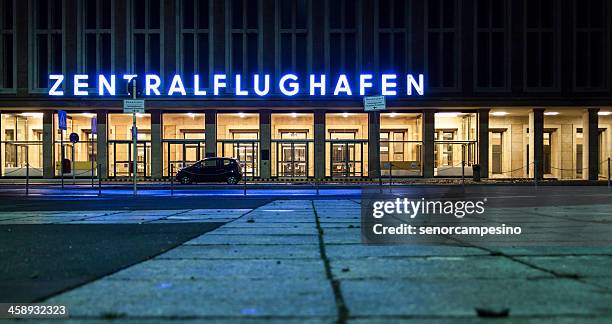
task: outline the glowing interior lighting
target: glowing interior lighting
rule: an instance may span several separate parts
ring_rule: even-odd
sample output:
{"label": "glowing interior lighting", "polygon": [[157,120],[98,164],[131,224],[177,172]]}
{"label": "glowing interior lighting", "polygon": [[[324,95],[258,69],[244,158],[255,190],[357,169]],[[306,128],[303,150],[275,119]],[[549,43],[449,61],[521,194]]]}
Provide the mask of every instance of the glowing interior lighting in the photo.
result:
{"label": "glowing interior lighting", "polygon": [[136,117],[139,118],[141,118],[145,116],[145,114],[141,113],[136,113]]}
{"label": "glowing interior lighting", "polygon": [[293,118],[297,118],[297,113],[293,112],[292,114],[291,112],[291,117]]}
{"label": "glowing interior lighting", "polygon": [[187,113],[187,116],[193,119],[195,118],[196,114],[192,113]]}
{"label": "glowing interior lighting", "polygon": [[392,113],[391,112],[389,116],[392,118],[396,117],[397,115],[397,113],[393,112]]}
{"label": "glowing interior lighting", "polygon": [[606,112],[598,112],[598,115],[603,116],[607,116],[612,115],[612,112],[608,111],[604,111]]}
{"label": "glowing interior lighting", "polygon": [[43,113],[28,112],[29,113],[21,113],[20,116],[27,117],[42,117],[43,115]]}
{"label": "glowing interior lighting", "polygon": [[350,114],[345,112],[345,113],[342,114],[342,117],[346,118],[349,117]]}
{"label": "glowing interior lighting", "polygon": [[436,117],[451,118],[457,117],[461,114],[460,113],[454,112],[444,112],[440,113],[436,113]]}
{"label": "glowing interior lighting", "polygon": [[96,114],[92,113],[81,113],[81,116],[88,118],[92,118],[96,116]]}
{"label": "glowing interior lighting", "polygon": [[550,116],[554,116],[559,115],[559,112],[544,112],[544,115]]}
{"label": "glowing interior lighting", "polygon": [[498,111],[490,113],[494,116],[505,116],[509,114],[506,112],[501,111]]}
{"label": "glowing interior lighting", "polygon": [[240,114],[239,112],[238,116],[241,118],[245,118],[247,116],[245,114],[241,112]]}

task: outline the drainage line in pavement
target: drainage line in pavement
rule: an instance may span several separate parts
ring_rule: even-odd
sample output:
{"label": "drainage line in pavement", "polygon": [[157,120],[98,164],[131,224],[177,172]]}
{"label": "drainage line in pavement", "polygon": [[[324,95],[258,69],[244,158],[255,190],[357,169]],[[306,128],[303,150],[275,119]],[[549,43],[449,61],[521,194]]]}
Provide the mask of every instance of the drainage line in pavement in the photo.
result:
{"label": "drainage line in pavement", "polygon": [[349,311],[346,305],[341,291],[340,284],[338,280],[334,278],[331,268],[330,261],[326,254],[325,245],[323,237],[324,233],[320,223],[318,214],[314,205],[314,203],[311,199],[311,203],[313,210],[318,233],[319,245],[321,258],[323,261],[327,278],[330,282],[334,295],[336,303],[337,313],[338,314],[337,323],[346,323],[349,316]]}

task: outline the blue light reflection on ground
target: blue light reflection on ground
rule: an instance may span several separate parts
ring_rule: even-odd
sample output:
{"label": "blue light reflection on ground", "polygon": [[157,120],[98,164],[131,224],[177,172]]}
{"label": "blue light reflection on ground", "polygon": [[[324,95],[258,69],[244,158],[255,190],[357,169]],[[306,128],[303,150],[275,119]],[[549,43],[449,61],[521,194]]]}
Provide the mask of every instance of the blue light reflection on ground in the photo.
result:
{"label": "blue light reflection on ground", "polygon": [[[289,196],[294,197],[305,196],[303,197],[316,196],[332,196],[359,197],[361,194],[361,188],[345,188],[333,189],[320,189],[318,195],[316,189],[247,189],[246,196],[277,197]],[[35,189],[30,189],[29,196],[40,198],[56,198],[69,196],[76,198],[80,197],[84,198],[103,198],[106,196],[132,196],[134,192],[130,189],[106,189],[102,190],[102,196],[100,197],[97,189],[74,189],[39,188]],[[167,189],[147,189],[145,190],[138,190],[138,196],[175,196],[179,197],[198,196],[221,196],[225,197],[240,196],[244,196],[244,189],[184,189],[171,191]],[[4,193],[10,195],[25,195],[25,189],[7,189]]]}

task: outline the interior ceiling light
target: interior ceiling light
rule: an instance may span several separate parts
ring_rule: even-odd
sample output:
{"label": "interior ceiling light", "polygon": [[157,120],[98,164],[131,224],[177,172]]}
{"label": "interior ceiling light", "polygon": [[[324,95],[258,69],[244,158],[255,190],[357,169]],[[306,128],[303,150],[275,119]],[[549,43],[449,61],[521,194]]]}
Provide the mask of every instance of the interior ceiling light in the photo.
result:
{"label": "interior ceiling light", "polygon": [[559,115],[559,112],[544,112],[544,115],[550,116],[554,116]]}
{"label": "interior ceiling light", "polygon": [[498,111],[490,113],[494,116],[505,116],[509,114],[506,112],[501,111]]}
{"label": "interior ceiling light", "polygon": [[441,113],[436,113],[436,117],[449,117],[447,118],[457,117],[461,114],[460,113],[454,112],[439,112]]}

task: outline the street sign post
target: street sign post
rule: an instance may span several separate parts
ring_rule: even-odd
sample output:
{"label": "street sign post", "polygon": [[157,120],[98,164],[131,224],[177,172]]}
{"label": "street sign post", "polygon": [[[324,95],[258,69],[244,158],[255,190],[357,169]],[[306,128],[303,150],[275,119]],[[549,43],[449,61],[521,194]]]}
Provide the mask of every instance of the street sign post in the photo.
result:
{"label": "street sign post", "polygon": [[124,113],[144,113],[145,111],[145,100],[141,100],[133,99],[131,100],[124,100],[123,103],[123,109]]}
{"label": "street sign post", "polygon": [[132,113],[133,119],[132,135],[133,139],[133,157],[132,161],[133,183],[133,193],[136,197],[137,193],[137,138],[136,113],[145,113],[145,101],[136,99],[137,97],[137,91],[136,80],[134,77],[131,82],[132,90],[131,92],[132,96],[132,100],[124,100],[123,103],[124,113]]}
{"label": "street sign post", "polygon": [[73,178],[73,185],[77,184],[76,183],[76,178],[75,180],[76,172],[75,163],[74,159],[75,155],[75,144],[79,142],[79,138],[78,134],[73,132],[69,135],[69,139],[72,144],[71,164],[71,170]]}
{"label": "street sign post", "polygon": [[386,110],[386,104],[385,97],[383,96],[368,96],[370,97],[365,97],[363,98],[364,102],[364,110],[367,111],[377,111]]}
{"label": "street sign post", "polygon": [[64,187],[64,156],[65,158],[63,140],[64,131],[67,130],[67,115],[66,111],[60,110],[58,110],[58,127],[60,130],[60,164],[61,184],[62,190]]}

